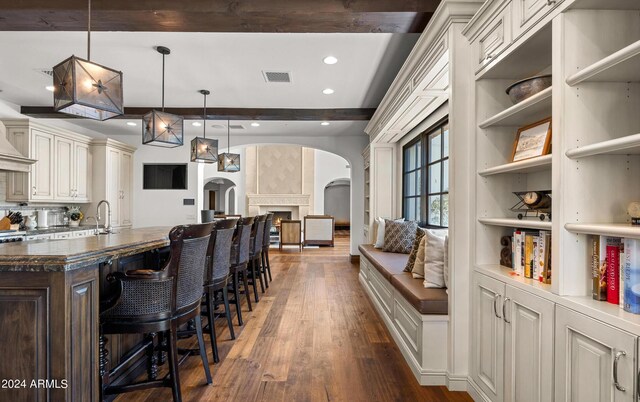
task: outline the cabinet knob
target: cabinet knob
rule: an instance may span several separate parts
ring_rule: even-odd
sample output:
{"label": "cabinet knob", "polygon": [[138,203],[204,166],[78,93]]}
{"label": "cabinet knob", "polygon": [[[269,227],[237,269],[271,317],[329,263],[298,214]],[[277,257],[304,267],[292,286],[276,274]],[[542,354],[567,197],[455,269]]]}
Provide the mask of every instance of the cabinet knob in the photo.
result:
{"label": "cabinet knob", "polygon": [[626,388],[620,385],[618,379],[618,364],[621,357],[626,356],[626,352],[624,351],[618,351],[615,356],[614,360],[613,369],[613,377],[615,388],[622,392],[626,392]]}
{"label": "cabinet knob", "polygon": [[33,190],[32,195],[36,195],[36,186],[33,186],[32,188]]}

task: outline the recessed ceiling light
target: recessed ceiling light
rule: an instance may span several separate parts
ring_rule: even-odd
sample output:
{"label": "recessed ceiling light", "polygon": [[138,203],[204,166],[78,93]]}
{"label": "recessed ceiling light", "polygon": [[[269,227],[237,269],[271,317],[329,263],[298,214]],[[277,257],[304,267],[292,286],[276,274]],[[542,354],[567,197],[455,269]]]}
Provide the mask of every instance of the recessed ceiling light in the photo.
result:
{"label": "recessed ceiling light", "polygon": [[192,125],[193,126],[198,127],[202,126],[202,123],[195,121],[197,122],[193,122]]}
{"label": "recessed ceiling light", "polygon": [[322,126],[326,126],[330,125],[330,123],[326,121],[325,121],[321,123]]}
{"label": "recessed ceiling light", "polygon": [[45,89],[49,91],[53,92],[55,91],[55,87],[51,85],[50,86],[46,86]]}
{"label": "recessed ceiling light", "polygon": [[334,90],[330,88],[327,88],[322,91],[324,95],[329,95],[334,93]]}
{"label": "recessed ceiling light", "polygon": [[221,129],[226,128],[226,126],[218,124],[215,124],[210,127],[217,129]]}
{"label": "recessed ceiling light", "polygon": [[336,64],[338,61],[338,59],[336,57],[332,56],[328,56],[323,59],[323,61],[324,63],[330,65]]}
{"label": "recessed ceiling light", "polygon": [[126,124],[129,126],[136,126],[137,124],[137,123],[132,121],[128,121]]}
{"label": "recessed ceiling light", "polygon": [[254,127],[259,127],[260,125],[259,123],[255,122],[251,123],[251,126]]}

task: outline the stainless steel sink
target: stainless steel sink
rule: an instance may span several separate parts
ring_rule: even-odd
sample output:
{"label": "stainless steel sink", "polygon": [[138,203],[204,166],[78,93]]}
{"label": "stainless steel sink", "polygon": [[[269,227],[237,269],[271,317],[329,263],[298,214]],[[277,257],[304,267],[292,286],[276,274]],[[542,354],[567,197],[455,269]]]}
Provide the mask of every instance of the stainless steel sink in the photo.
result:
{"label": "stainless steel sink", "polygon": [[94,234],[96,235],[103,235],[116,234],[120,232],[115,231],[109,232],[103,231],[99,231]]}

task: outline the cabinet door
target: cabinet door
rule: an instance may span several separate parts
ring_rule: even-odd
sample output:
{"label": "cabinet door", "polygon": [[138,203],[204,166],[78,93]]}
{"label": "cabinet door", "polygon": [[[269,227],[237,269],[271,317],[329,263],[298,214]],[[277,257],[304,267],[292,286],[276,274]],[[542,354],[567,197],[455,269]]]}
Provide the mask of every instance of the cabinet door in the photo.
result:
{"label": "cabinet door", "polygon": [[[556,309],[555,364],[555,400],[559,402],[563,401],[580,402],[610,402],[634,401],[634,374],[636,337],[630,334],[558,305]],[[619,387],[615,386],[614,375],[616,367]]]}
{"label": "cabinet door", "polygon": [[[7,175],[7,190],[6,201],[26,201],[30,200],[32,190],[31,192],[29,181],[30,177],[30,173],[16,172],[9,172]],[[20,153],[26,157],[30,157],[29,150],[29,130],[26,128],[9,128],[7,134],[7,139]]]}
{"label": "cabinet door", "polygon": [[480,274],[475,274],[473,285],[473,317],[472,356],[472,364],[471,373],[475,382],[492,401],[497,402],[503,401],[504,393],[504,323],[502,317],[502,301],[506,286],[501,282]]}
{"label": "cabinet door", "polygon": [[91,171],[89,155],[89,148],[86,144],[75,142],[74,145],[75,167],[74,172],[74,200],[77,202],[89,202],[90,200],[89,189],[91,188],[90,183]]}
{"label": "cabinet door", "polygon": [[500,14],[487,24],[473,44],[474,59],[475,65],[475,72],[478,72],[492,61],[507,48],[511,44],[512,38],[511,34],[512,30],[510,19],[511,15],[510,5],[507,5],[500,13]]}
{"label": "cabinet door", "polygon": [[505,401],[532,402],[553,401],[553,347],[554,303],[513,287],[507,286],[504,304],[505,324]]}
{"label": "cabinet door", "polygon": [[132,204],[131,189],[132,182],[131,178],[132,174],[132,154],[124,152],[120,153],[120,176],[119,180],[120,188],[120,226],[128,226],[132,224],[131,214]]}
{"label": "cabinet door", "polygon": [[73,201],[75,193],[74,190],[75,173],[74,160],[74,141],[61,137],[55,136],[55,156],[54,160],[55,172],[55,199],[62,201]]}
{"label": "cabinet door", "polygon": [[[120,151],[112,149],[107,149],[106,165],[106,200],[110,203],[111,211],[111,226],[119,226],[121,225],[119,217],[120,217],[119,207],[120,201],[120,188],[119,184],[120,174]],[[105,207],[102,207],[103,209],[101,213],[104,217],[102,222],[106,222],[106,215]]]}
{"label": "cabinet door", "polygon": [[33,129],[32,132],[32,153],[31,157],[38,161],[32,166],[31,177],[32,191],[31,199],[45,201],[50,201],[54,199],[54,136],[50,134]]}

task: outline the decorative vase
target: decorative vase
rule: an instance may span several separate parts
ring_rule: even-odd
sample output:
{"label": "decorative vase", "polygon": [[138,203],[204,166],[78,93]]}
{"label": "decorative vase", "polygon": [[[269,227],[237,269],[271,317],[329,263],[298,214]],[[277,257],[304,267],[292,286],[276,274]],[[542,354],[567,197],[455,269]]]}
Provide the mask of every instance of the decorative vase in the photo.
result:
{"label": "decorative vase", "polygon": [[69,227],[78,227],[80,222],[81,221],[77,221],[71,220],[69,222]]}

